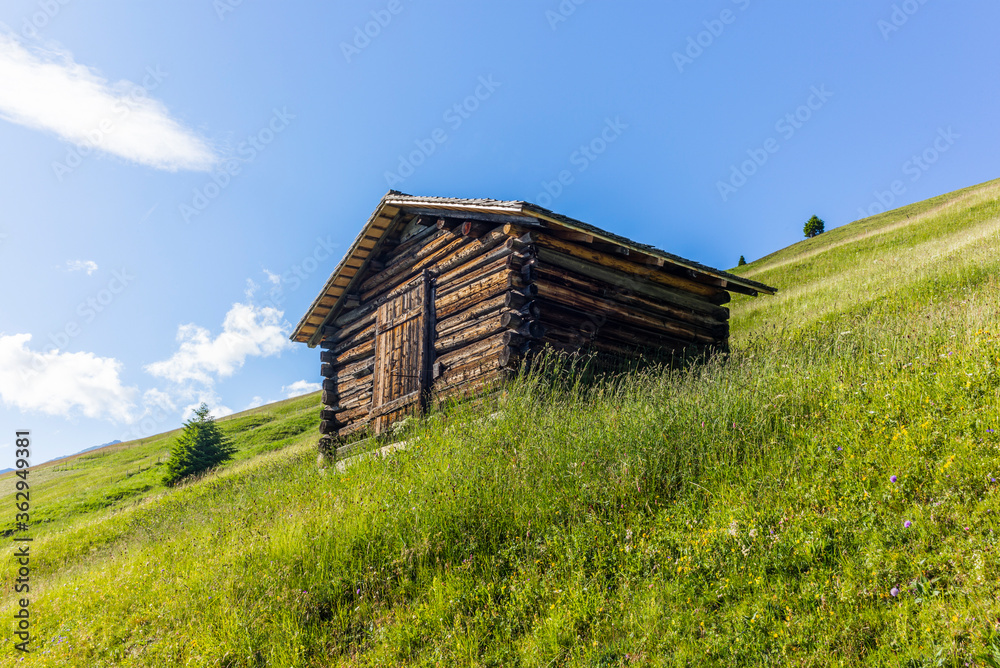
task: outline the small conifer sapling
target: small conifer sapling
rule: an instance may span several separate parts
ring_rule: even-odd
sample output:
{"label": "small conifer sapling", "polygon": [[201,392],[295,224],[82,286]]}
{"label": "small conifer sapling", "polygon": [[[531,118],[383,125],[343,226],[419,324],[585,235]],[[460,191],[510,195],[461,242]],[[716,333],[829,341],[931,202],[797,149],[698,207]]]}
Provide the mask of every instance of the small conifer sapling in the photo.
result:
{"label": "small conifer sapling", "polygon": [[184,479],[216,467],[230,459],[235,451],[229,438],[211,416],[207,405],[203,402],[195,412],[194,417],[185,423],[183,431],[172,446],[163,481],[165,485],[172,486]]}

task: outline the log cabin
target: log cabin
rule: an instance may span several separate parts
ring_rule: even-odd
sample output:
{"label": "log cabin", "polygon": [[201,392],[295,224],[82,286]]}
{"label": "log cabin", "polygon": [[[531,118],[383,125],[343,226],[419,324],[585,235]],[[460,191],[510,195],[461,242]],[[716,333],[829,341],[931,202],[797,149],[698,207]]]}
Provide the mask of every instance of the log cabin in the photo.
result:
{"label": "log cabin", "polygon": [[730,294],[775,294],[775,288],[666,253],[526,202],[411,196],[392,190],[385,195],[290,337],[294,341],[321,348],[322,401],[320,450],[327,453],[346,438],[363,431],[378,434],[402,417],[426,409],[427,403],[480,392],[507,377],[525,358],[546,347],[568,352],[587,351],[600,355],[695,354],[728,347]]}

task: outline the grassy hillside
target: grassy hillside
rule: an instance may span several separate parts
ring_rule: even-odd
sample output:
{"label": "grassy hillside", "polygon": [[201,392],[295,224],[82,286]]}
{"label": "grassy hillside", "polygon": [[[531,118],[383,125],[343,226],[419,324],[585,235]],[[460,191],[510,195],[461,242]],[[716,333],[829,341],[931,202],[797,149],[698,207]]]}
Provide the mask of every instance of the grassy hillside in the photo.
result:
{"label": "grassy hillside", "polygon": [[[776,298],[738,299],[733,307],[733,356],[685,371],[644,370],[583,389],[570,368],[523,378],[483,407],[457,409],[408,427],[409,448],[383,460],[366,460],[339,474],[315,468],[315,396],[269,406],[225,422],[242,450],[239,460],[195,484],[167,492],[156,484],[156,464],[168,449],[168,436],[87,456],[37,473],[33,502],[45,522],[35,527],[32,613],[38,638],[33,666],[226,666],[439,665],[528,666],[783,665],[1000,666],[1000,565],[997,552],[1000,458],[1000,182],[992,182],[836,229],[739,269],[782,290]],[[14,564],[4,559],[0,614],[12,619]],[[16,661],[8,634],[0,657]],[[0,523],[9,524],[10,503],[0,507]],[[10,477],[4,477],[2,494],[11,499]]]}

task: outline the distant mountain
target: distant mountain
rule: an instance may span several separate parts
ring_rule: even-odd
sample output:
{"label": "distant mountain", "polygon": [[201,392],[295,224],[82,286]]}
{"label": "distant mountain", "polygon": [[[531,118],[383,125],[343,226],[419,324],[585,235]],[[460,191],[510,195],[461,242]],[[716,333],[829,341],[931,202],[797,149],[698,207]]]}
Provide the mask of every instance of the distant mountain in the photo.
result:
{"label": "distant mountain", "polygon": [[[99,445],[86,448],[72,454],[54,458],[44,463],[47,463],[79,455],[91,451],[117,444],[122,443],[122,440],[116,440]],[[2,473],[13,469],[7,469],[0,472]]]}

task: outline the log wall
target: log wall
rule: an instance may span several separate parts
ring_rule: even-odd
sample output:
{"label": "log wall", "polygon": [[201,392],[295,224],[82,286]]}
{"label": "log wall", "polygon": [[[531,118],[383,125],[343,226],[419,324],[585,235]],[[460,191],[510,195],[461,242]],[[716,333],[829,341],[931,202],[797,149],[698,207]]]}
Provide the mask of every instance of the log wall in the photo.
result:
{"label": "log wall", "polygon": [[[525,358],[546,345],[569,351],[586,349],[613,355],[630,355],[639,350],[699,351],[728,344],[728,293],[723,287],[642,256],[631,257],[626,250],[585,235],[547,227],[443,218],[409,223],[406,238],[389,238],[322,333],[321,373],[323,377],[322,448],[367,428],[378,431],[427,404],[478,392],[510,374]],[[413,293],[416,280],[427,281],[426,307],[406,317],[419,319],[423,339],[403,343],[421,351],[419,368],[400,364],[398,359],[377,360],[382,335],[390,325],[385,314],[403,312],[389,306]],[[425,390],[421,398],[385,396],[386,381],[379,375],[397,367],[420,379],[391,385],[412,388],[417,381]],[[389,354],[400,356],[398,344]]]}

